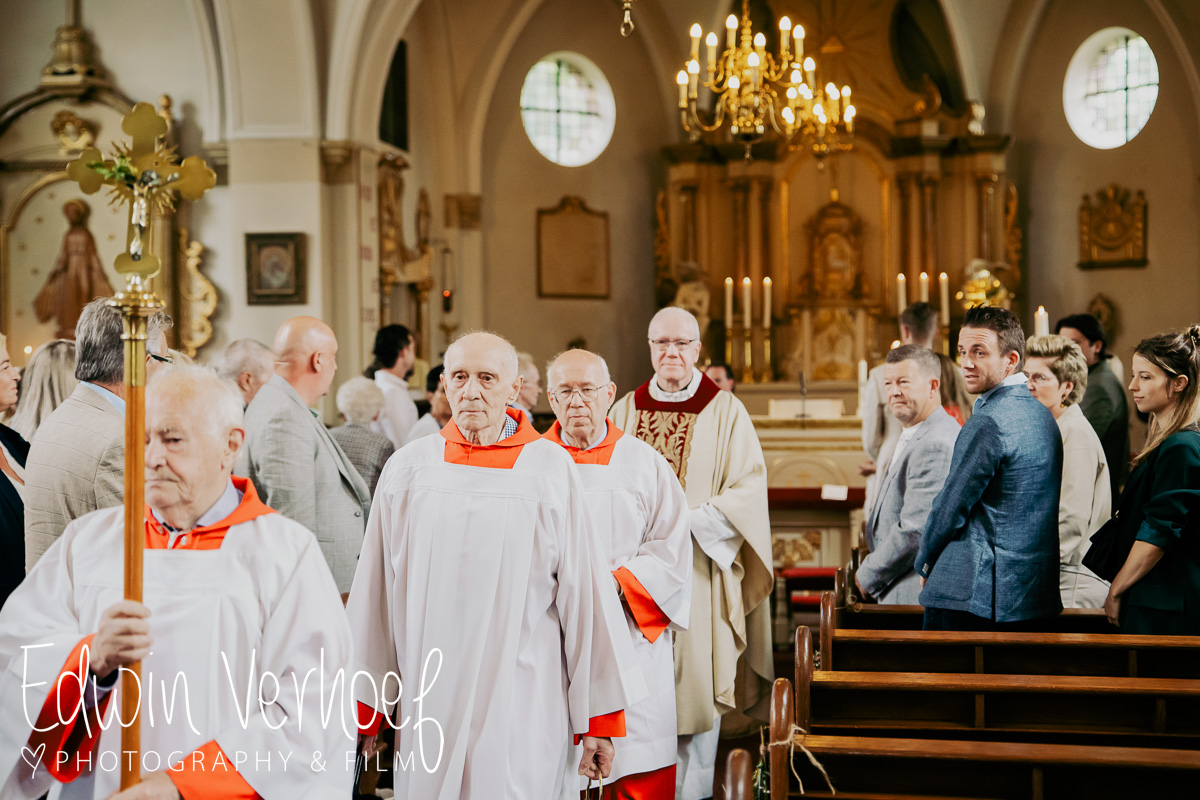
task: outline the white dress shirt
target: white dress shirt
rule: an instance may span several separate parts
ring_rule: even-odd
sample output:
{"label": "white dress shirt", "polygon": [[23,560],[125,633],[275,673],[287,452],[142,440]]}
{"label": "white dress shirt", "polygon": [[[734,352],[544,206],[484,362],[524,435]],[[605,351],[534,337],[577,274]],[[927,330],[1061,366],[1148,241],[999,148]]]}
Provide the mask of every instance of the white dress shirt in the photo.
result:
{"label": "white dress shirt", "polygon": [[375,372],[374,379],[377,386],[384,392],[384,408],[377,421],[372,424],[371,429],[388,437],[393,443],[394,447],[398,450],[406,443],[408,434],[418,420],[418,411],[408,392],[408,385],[404,380],[390,372],[381,369]]}

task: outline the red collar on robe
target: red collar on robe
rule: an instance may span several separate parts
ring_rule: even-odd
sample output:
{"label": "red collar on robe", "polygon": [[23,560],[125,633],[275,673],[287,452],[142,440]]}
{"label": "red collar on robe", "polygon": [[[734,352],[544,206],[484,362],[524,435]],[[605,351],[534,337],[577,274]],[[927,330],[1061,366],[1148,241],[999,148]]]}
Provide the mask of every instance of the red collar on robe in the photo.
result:
{"label": "red collar on robe", "polygon": [[652,378],[634,391],[634,404],[636,409],[640,411],[669,412],[698,414],[706,408],[712,400],[716,398],[721,391],[713,381],[701,372],[700,377],[701,382],[695,395],[687,400],[679,402],[664,402],[656,400],[650,394],[650,382],[656,379]]}
{"label": "red collar on robe", "polygon": [[[277,512],[261,502],[253,484],[246,478],[231,476],[234,487],[243,494],[240,504],[228,517],[212,525],[193,529],[178,538],[174,550],[212,550],[219,549],[228,530],[232,526],[247,522],[259,517]],[[170,542],[170,532],[156,520],[148,504],[145,509],[145,522],[146,536],[144,545],[146,549],[167,549]]]}
{"label": "red collar on robe", "polygon": [[524,446],[541,438],[520,409],[506,408],[504,412],[518,424],[518,429],[514,434],[491,445],[483,446],[472,444],[463,436],[453,419],[442,428],[441,434],[446,440],[444,455],[445,463],[501,469],[512,469]]}
{"label": "red collar on robe", "polygon": [[551,428],[543,437],[565,448],[576,464],[593,464],[607,466],[611,459],[615,445],[619,438],[624,435],[623,431],[615,426],[611,419],[606,419],[607,425],[607,433],[604,439],[593,448],[585,449],[578,448],[568,444],[561,438],[561,424],[557,420]]}

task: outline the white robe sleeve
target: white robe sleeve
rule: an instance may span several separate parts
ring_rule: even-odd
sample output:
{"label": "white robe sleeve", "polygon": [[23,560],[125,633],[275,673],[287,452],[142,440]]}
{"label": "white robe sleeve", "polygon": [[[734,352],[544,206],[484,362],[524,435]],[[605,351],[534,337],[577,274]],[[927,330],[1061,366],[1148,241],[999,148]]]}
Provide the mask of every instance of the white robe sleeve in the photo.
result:
{"label": "white robe sleeve", "polygon": [[[651,510],[646,531],[635,556],[623,566],[632,573],[658,607],[669,618],[671,629],[687,630],[691,604],[692,538],[689,534],[690,516],[685,495],[678,480],[664,459],[655,454],[656,476],[655,506]],[[726,526],[736,541],[729,550],[728,561],[723,568],[731,564],[741,544],[741,535]],[[700,509],[709,509],[715,514],[721,514],[706,504]]]}
{"label": "white robe sleeve", "polygon": [[613,577],[607,570],[608,558],[591,525],[582,483],[574,464],[569,464],[567,472],[569,487],[565,514],[557,532],[559,559],[555,605],[559,615],[568,680],[568,705],[571,731],[579,735],[588,731],[590,718],[625,709],[647,695]]}
{"label": "white robe sleeve", "polygon": [[[338,675],[349,681],[352,650],[350,631],[337,589],[315,538],[308,538],[295,569],[268,613],[261,635],[259,677],[270,673],[277,679],[280,692],[273,702],[253,703],[245,726],[241,720],[216,735],[215,740],[224,752],[292,754],[285,770],[278,761],[258,767],[253,759],[239,765],[239,775],[264,798],[343,796],[352,781],[355,715],[348,687],[339,684]],[[276,681],[261,680],[263,700],[271,700]]]}
{"label": "white robe sleeve", "polygon": [[[382,686],[385,679],[400,677],[401,648],[404,643],[394,641],[393,612],[398,610],[396,593],[402,590],[396,586],[397,577],[392,567],[391,552],[394,521],[390,494],[385,490],[390,472],[390,461],[380,475],[346,609],[354,645],[354,668],[370,675],[377,687]],[[380,699],[393,691],[374,693],[366,681],[356,685],[356,701],[389,715],[395,703],[385,707]]]}
{"label": "white robe sleeve", "polygon": [[729,570],[742,544],[743,538],[724,514],[710,503],[706,502],[689,513],[692,534],[700,548],[723,570]]}

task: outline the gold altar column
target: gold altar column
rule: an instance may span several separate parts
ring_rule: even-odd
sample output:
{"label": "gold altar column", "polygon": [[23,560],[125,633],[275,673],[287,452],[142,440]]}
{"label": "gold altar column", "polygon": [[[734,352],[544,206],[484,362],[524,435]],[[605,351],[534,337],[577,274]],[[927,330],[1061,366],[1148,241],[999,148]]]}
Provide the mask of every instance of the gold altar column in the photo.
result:
{"label": "gold altar column", "polygon": [[976,175],[977,190],[978,228],[978,257],[990,261],[994,260],[993,254],[992,231],[993,227],[996,187],[1000,176],[995,172],[983,172]]}
{"label": "gold altar column", "polygon": [[[936,193],[939,181],[938,176],[931,174],[925,174],[920,177],[921,201],[921,270],[927,273],[931,281],[935,281],[938,275],[937,262],[937,250],[938,246],[936,216]],[[917,286],[916,280],[910,285]]]}

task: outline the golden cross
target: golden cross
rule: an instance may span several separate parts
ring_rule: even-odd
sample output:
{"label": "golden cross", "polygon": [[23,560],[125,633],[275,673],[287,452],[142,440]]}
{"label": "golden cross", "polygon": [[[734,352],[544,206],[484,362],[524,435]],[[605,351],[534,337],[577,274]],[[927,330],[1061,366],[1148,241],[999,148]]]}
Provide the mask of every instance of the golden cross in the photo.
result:
{"label": "golden cross", "polygon": [[93,194],[105,185],[109,186],[113,204],[129,204],[126,251],[117,257],[114,266],[118,273],[146,281],[159,272],[160,260],[149,250],[149,230],[153,213],[169,210],[174,207],[173,189],[189,200],[195,200],[215,185],[216,175],[200,157],[189,157],[178,163],[173,147],[166,146],[161,140],[167,132],[167,122],[150,103],[138,103],[122,122],[122,130],[131,137],[131,145],[117,145],[115,158],[105,160],[97,148],[89,148],[67,166],[67,175],[77,182],[84,194]]}

